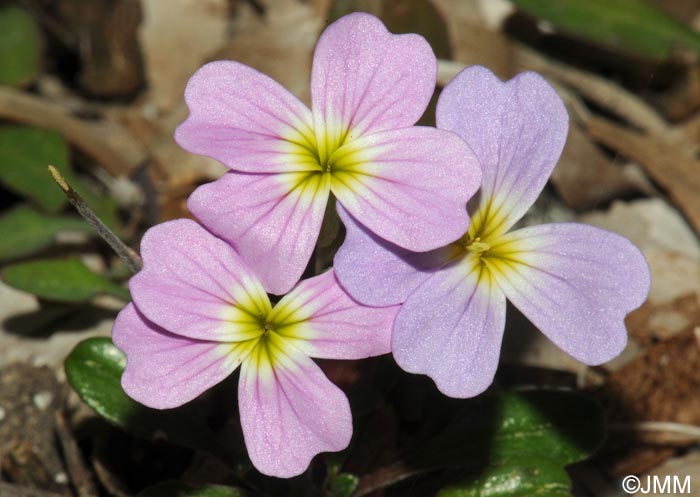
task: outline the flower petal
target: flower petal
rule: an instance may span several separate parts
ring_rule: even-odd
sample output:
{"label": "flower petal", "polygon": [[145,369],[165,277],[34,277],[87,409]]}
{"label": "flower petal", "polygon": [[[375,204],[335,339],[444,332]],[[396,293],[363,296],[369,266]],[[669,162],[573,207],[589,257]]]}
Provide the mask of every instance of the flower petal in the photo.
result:
{"label": "flower petal", "polygon": [[330,183],[328,175],[311,173],[263,174],[258,175],[229,172],[214,182],[199,187],[188,199],[188,208],[208,229],[233,245],[249,266],[260,279],[268,292],[275,294],[284,294],[297,283],[308,263],[319,234],[329,193]]}
{"label": "flower petal", "polygon": [[391,349],[390,344],[391,331],[398,306],[386,307],[366,307],[353,300],[338,283],[333,269],[322,274],[303,281],[276,304],[267,320],[274,324],[277,333],[292,341],[297,348],[310,357],[338,359],[359,359],[389,353]]}
{"label": "flower petal", "polygon": [[260,333],[259,317],[266,315],[271,306],[268,297],[259,281],[230,246],[214,236],[192,220],[181,219],[160,224],[148,230],[141,241],[141,254],[145,263],[143,269],[130,280],[129,285],[135,304],[148,320],[170,332],[191,338],[218,341],[238,341],[248,339]]}
{"label": "flower petal", "polygon": [[208,341],[195,340],[172,334],[150,322],[130,303],[119,314],[114,324],[112,337],[114,342],[127,356],[126,368],[121,379],[122,386],[127,394],[135,400],[149,407],[163,409],[176,407],[192,400],[208,389],[222,381],[234,371],[251,348],[245,343],[234,345]]}
{"label": "flower petal", "polygon": [[571,223],[539,225],[515,231],[504,236],[502,242],[492,248],[494,255],[502,254],[502,258],[495,257],[489,265],[496,281],[511,302],[546,335],[558,346],[578,360],[589,365],[595,365],[608,361],[618,355],[626,345],[627,335],[624,323],[625,315],[642,304],[649,291],[650,275],[647,263],[640,251],[628,240],[618,235],[592,226]]}
{"label": "flower petal", "polygon": [[378,18],[366,13],[354,13],[343,17],[329,26],[319,39],[314,56],[311,85],[313,116],[318,142],[327,144],[332,151],[344,141],[369,133],[411,126],[422,116],[434,92],[437,74],[437,62],[431,47],[423,37],[415,34],[394,35],[389,32]]}
{"label": "flower petal", "polygon": [[189,117],[176,129],[175,139],[180,146],[192,153],[209,156],[238,171],[259,172],[304,171],[318,169],[318,165],[308,161],[308,154],[297,155],[299,151],[313,146],[313,133],[311,112],[305,105],[274,80],[250,67],[231,61],[217,61],[205,65],[196,72],[189,81],[185,93],[185,99],[190,111]]}
{"label": "flower petal", "polygon": [[460,238],[470,225],[465,204],[478,188],[481,176],[479,163],[466,144],[454,134],[432,128],[413,127],[399,130],[387,131],[366,136],[340,148],[332,159],[332,171],[331,190],[345,209],[360,223],[380,237],[408,250],[422,252],[442,247]]}
{"label": "flower petal", "polygon": [[456,133],[467,142],[481,162],[483,170],[480,213],[473,218],[475,235],[484,238],[492,234],[505,233],[528,209],[539,195],[558,160],[566,140],[568,128],[568,115],[561,99],[553,88],[540,76],[531,72],[522,73],[506,83],[502,82],[486,68],[477,66],[465,69],[446,86],[439,99],[436,112],[437,126]]}
{"label": "flower petal", "polygon": [[334,257],[334,269],[341,285],[357,301],[366,305],[381,306],[388,306],[402,303],[418,286],[457,253],[452,245],[429,252],[412,252],[390,243],[376,236],[356,221],[341,205],[337,205],[337,210],[346,230],[345,240]]}
{"label": "flower petal", "polygon": [[505,322],[506,303],[504,294],[493,285],[488,273],[472,258],[467,258],[444,267],[433,275],[407,298],[398,314],[394,326],[392,345],[393,354],[400,367],[409,372],[429,375],[435,382],[439,390],[448,396],[462,398],[475,396],[486,390],[492,382],[497,368]]}
{"label": "flower petal", "polygon": [[298,475],[306,470],[314,456],[321,452],[342,450],[349,444],[352,433],[352,421],[349,403],[343,392],[329,381],[322,371],[314,362],[292,346],[285,344],[282,338],[269,334],[271,338],[256,348],[242,366],[239,387],[239,407],[245,442],[252,462],[259,471],[267,475],[286,478]]}

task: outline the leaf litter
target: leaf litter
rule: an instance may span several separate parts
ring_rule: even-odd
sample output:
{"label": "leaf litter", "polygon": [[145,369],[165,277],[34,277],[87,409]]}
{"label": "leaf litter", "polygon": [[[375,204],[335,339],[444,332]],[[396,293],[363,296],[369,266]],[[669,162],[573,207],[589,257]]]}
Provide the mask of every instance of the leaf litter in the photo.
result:
{"label": "leaf litter", "polygon": [[[605,402],[611,422],[611,441],[595,459],[571,475],[583,490],[590,481],[613,492],[620,471],[648,471],[652,474],[700,474],[699,441],[691,428],[700,426],[700,347],[698,340],[700,321],[700,124],[700,108],[694,83],[698,70],[690,64],[668,71],[668,64],[640,63],[626,52],[607,47],[599,64],[581,53],[590,41],[545,30],[533,35],[523,17],[509,2],[433,0],[430,20],[447,39],[448,47],[439,66],[442,85],[465,64],[485,64],[506,79],[523,70],[538,70],[562,92],[572,117],[569,139],[549,192],[557,201],[542,207],[545,216],[565,215],[626,235],[643,250],[652,270],[652,290],[646,304],[627,319],[631,342],[625,355],[608,366],[591,369],[574,364],[559,351],[537,343],[525,320],[508,328],[506,347],[519,352],[508,355],[499,377],[500,385],[523,384],[525,375],[514,380],[507,368],[528,367],[527,383],[550,386],[556,374],[565,373],[570,386],[589,389]],[[79,175],[93,179],[108,176],[128,182],[143,193],[150,217],[123,210],[121,216],[128,240],[135,248],[146,219],[158,221],[187,215],[184,200],[199,183],[218,177],[224,170],[217,162],[185,153],[172,142],[172,131],[186,114],[181,94],[188,77],[203,63],[222,58],[236,59],[271,75],[307,103],[312,48],[334,9],[368,9],[413,32],[420,29],[420,19],[398,19],[403,11],[399,0],[230,1],[222,0],[160,2],[156,0],[106,0],[90,15],[74,11],[77,2],[60,0],[58,10],[37,1],[28,2],[45,39],[38,79],[56,76],[61,92],[47,93],[20,80],[16,88],[0,87],[0,116],[4,122],[59,130],[76,154],[72,160]],[[46,364],[58,373],[68,351],[85,336],[107,335],[118,304],[98,296],[79,310],[95,316],[75,322],[75,309],[50,303],[0,284],[0,361],[3,373],[13,370],[9,363]],[[418,399],[429,386],[419,382],[398,413],[393,404],[371,408],[364,422],[368,434],[350,454],[347,465],[361,477],[387,467],[392,468],[392,481],[409,477],[413,470],[402,465],[401,428],[423,419]],[[120,436],[103,427],[84,455],[97,481],[113,495],[133,491],[135,483],[98,447]],[[659,6],[697,31],[700,27],[700,11],[693,2],[657,2]],[[82,242],[77,247],[79,255],[102,258],[101,273],[119,272],[118,264],[98,242]],[[67,255],[77,248],[58,239],[41,242],[43,250]],[[362,364],[342,373],[351,391],[368,380],[356,372],[367,366]],[[120,439],[128,455],[136,447],[154,455],[160,449],[129,439]],[[190,481],[204,481],[202,460],[186,473]],[[77,415],[67,420],[82,449],[87,441],[78,429]],[[395,495],[389,480],[377,483],[375,495]],[[71,44],[70,40],[91,39],[92,52]],[[380,394],[358,391],[370,407]],[[56,464],[47,452],[36,455],[43,466]],[[110,19],[108,12],[123,12],[121,25]],[[78,62],[78,69],[65,63],[66,50]],[[172,467],[188,467],[174,454]],[[215,472],[225,480],[228,469],[219,467]],[[75,113],[75,101],[90,113]],[[605,39],[593,40],[595,47],[605,46]],[[669,84],[653,84],[655,75]],[[552,50],[552,40],[560,40],[558,50]],[[70,95],[71,105],[57,95]],[[56,220],[72,214],[64,209]]]}

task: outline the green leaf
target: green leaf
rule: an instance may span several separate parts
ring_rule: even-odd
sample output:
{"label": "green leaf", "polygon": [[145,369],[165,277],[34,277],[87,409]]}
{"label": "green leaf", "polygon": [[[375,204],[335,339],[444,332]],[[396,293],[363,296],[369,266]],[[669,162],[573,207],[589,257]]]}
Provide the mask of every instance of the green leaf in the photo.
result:
{"label": "green leaf", "polygon": [[22,205],[4,214],[0,219],[0,231],[3,235],[0,239],[0,260],[6,260],[20,256],[33,254],[52,244],[55,238],[59,233],[66,232],[92,233],[91,227],[82,219],[75,217],[50,217],[37,212],[26,205]]}
{"label": "green leaf", "polygon": [[55,213],[66,205],[67,199],[48,173],[47,168],[49,164],[53,164],[65,174],[68,169],[68,148],[61,135],[55,131],[19,126],[1,126],[0,131],[0,181],[6,186],[17,193],[27,197],[44,210]]}
{"label": "green leaf", "polygon": [[65,207],[68,201],[64,193],[56,184],[48,172],[48,165],[53,164],[77,192],[82,196],[89,206],[110,228],[115,229],[119,226],[116,204],[110,197],[97,194],[85,186],[69,165],[69,149],[61,134],[56,131],[22,126],[1,126],[0,131],[0,182],[15,192],[28,198],[43,210],[54,213]]}
{"label": "green leaf", "polygon": [[546,457],[563,465],[567,465],[585,459],[601,445],[605,437],[605,422],[603,412],[598,403],[589,397],[574,392],[538,390],[527,392],[503,394],[497,402],[497,422],[495,435],[493,439],[491,456],[492,460],[506,460],[514,455],[523,456],[529,455]]}
{"label": "green leaf", "polygon": [[148,408],[136,402],[126,395],[121,387],[120,380],[126,364],[126,356],[107,338],[90,338],[79,343],[65,361],[65,370],[68,381],[85,403],[108,421],[134,435],[145,438],[164,437],[173,444],[206,451],[220,458],[225,462],[230,462],[231,456],[229,451],[221,446],[215,435],[209,430],[201,416],[196,416],[189,405],[177,409],[159,410]]}
{"label": "green leaf", "polygon": [[25,10],[15,7],[0,8],[0,85],[23,86],[32,82],[36,77],[39,71],[41,55],[41,33],[34,19]]}
{"label": "green leaf", "polygon": [[346,473],[341,473],[334,476],[330,483],[328,491],[328,497],[351,497],[357,488],[359,483],[358,477],[354,475]]}
{"label": "green leaf", "polygon": [[656,61],[667,60],[675,50],[686,49],[697,55],[700,50],[700,36],[688,27],[645,0],[514,0],[514,4],[529,14],[547,21],[561,30],[584,38],[607,47],[620,50]]}
{"label": "green leaf", "polygon": [[569,476],[561,465],[546,458],[518,457],[498,465],[489,467],[486,471],[466,478],[460,483],[441,490],[436,497],[571,497]]}
{"label": "green leaf", "polygon": [[478,402],[472,403],[439,435],[434,439],[428,452],[431,459],[438,457],[444,461],[472,461],[475,454],[488,454],[490,463],[499,463],[515,456],[544,456],[565,466],[584,459],[600,446],[605,434],[605,425],[602,410],[595,401],[578,393],[565,391],[534,390],[530,391],[487,396]]}
{"label": "green leaf", "polygon": [[167,481],[155,485],[148,488],[139,493],[136,497],[242,497],[244,495],[240,489],[216,485],[208,485],[194,489],[189,489],[181,483],[176,481]]}
{"label": "green leaf", "polygon": [[48,300],[66,302],[82,302],[87,301],[101,294],[109,294],[127,301],[131,299],[127,289],[98,274],[94,273],[75,256],[63,259],[48,259],[17,263],[5,267],[0,274],[5,283],[20,290],[31,293]]}
{"label": "green leaf", "polygon": [[533,391],[492,395],[470,404],[441,434],[434,438],[423,453],[414,458],[410,464],[428,468],[443,467],[464,468],[460,483],[445,490],[439,497],[529,496],[534,495],[553,497],[568,495],[569,481],[563,466],[585,459],[599,447],[605,437],[605,424],[602,410],[596,401],[572,391]]}

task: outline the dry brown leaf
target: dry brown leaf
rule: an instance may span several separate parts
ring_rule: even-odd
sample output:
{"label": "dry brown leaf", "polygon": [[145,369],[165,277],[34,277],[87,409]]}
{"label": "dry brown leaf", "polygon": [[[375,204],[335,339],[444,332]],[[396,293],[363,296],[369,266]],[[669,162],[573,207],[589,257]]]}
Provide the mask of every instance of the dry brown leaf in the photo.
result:
{"label": "dry brown leaf", "polygon": [[[143,34],[147,46],[148,75],[161,78],[163,72],[171,74],[177,81],[162,83],[162,96],[152,91],[152,96],[161,108],[154,108],[149,100],[123,113],[122,118],[141,140],[155,159],[156,172],[165,196],[160,199],[167,216],[184,214],[184,199],[181,194],[199,182],[217,179],[228,169],[216,160],[184,151],[174,141],[173,134],[176,127],[187,117],[188,111],[182,96],[187,79],[202,64],[211,60],[231,59],[252,66],[277,80],[298,96],[308,102],[310,95],[309,85],[312,52],[318,36],[324,25],[324,0],[305,2],[297,0],[273,0],[265,3],[264,13],[259,12],[248,1],[239,5],[232,20],[227,20],[225,11],[226,0],[208,0],[202,3],[185,0],[178,0],[177,6],[180,30],[177,43],[172,40],[168,23],[154,17],[151,25],[148,20],[149,13],[154,15],[162,9],[170,9],[157,0],[146,2],[144,9],[147,21]],[[173,58],[172,47],[187,41],[191,35],[192,18],[207,18],[204,22],[214,32],[208,35],[196,35],[191,47],[185,51],[185,64],[180,56]]]}
{"label": "dry brown leaf", "polygon": [[[640,476],[642,483],[646,487],[647,478],[657,478],[663,483],[666,477],[669,477],[671,482],[673,482],[674,477],[678,477],[682,486],[686,477],[691,477],[691,490],[694,486],[693,477],[700,475],[700,451],[695,450],[682,455],[668,460],[663,464]],[[673,492],[672,483],[668,492],[652,494],[658,497],[671,497],[676,495],[680,492]],[[640,491],[633,495],[639,497],[650,494],[644,493]]]}
{"label": "dry brown leaf", "polygon": [[55,129],[61,132],[69,142],[94,160],[108,172],[115,176],[127,176],[147,160],[146,150],[134,136],[120,125],[109,120],[82,120],[71,115],[68,109],[47,99],[26,93],[7,87],[0,87],[0,118],[30,125]]}
{"label": "dry brown leaf", "polygon": [[81,61],[81,71],[79,75],[79,85],[93,95],[104,97],[130,96],[143,85],[144,75],[141,51],[135,35],[141,21],[141,6],[138,0],[95,0],[88,2],[77,0],[65,0],[57,3],[60,18],[76,36],[76,44]]}
{"label": "dry brown leaf", "polygon": [[211,158],[187,152],[176,144],[173,135],[177,126],[186,119],[188,112],[187,105],[182,101],[168,113],[155,118],[147,113],[143,107],[128,109],[121,117],[131,130],[134,136],[138,137],[154,159],[154,171],[163,185],[163,189],[167,195],[173,190],[180,190],[201,181],[206,181],[217,179],[228,170],[223,164]]}
{"label": "dry brown leaf", "polygon": [[[607,79],[548,58],[529,48],[516,44],[512,55],[509,59],[510,74],[498,74],[505,79],[518,72],[528,70],[536,71],[548,79],[555,86],[559,83],[574,89],[583,97],[594,102],[613,114],[628,122],[639,129],[664,135],[672,132],[670,126],[658,112],[636,95]],[[444,60],[439,60],[438,77],[438,84],[444,85],[468,64]]]}
{"label": "dry brown leaf", "polygon": [[647,199],[626,203],[616,201],[608,211],[591,213],[581,216],[580,220],[618,233],[628,238],[642,250],[650,266],[652,278],[651,289],[648,300],[655,305],[662,304],[691,293],[700,292],[700,242],[677,211],[660,199]]}
{"label": "dry brown leaf", "polygon": [[467,65],[477,64],[487,66],[502,78],[510,78],[515,74],[514,60],[514,47],[512,43],[498,28],[500,12],[503,8],[503,3],[492,0],[488,2],[477,0],[432,0],[446,22],[454,60]]}
{"label": "dry brown leaf", "polygon": [[594,139],[639,164],[650,176],[654,181],[667,191],[670,197],[690,222],[696,231],[700,233],[700,161],[691,157],[677,145],[672,145],[653,135],[645,135],[631,130],[602,118],[594,118],[587,125],[587,130]]}
{"label": "dry brown leaf", "polygon": [[634,126],[645,131],[657,133],[668,133],[669,125],[658,112],[643,100],[633,93],[619,85],[605,78],[546,57],[531,49],[520,46],[517,52],[516,63],[519,70],[532,70],[540,73],[547,78],[552,78],[574,89],[584,97],[596,103],[605,109],[628,122]]}
{"label": "dry brown leaf", "polygon": [[578,210],[584,210],[596,207],[618,197],[636,193],[651,193],[641,174],[637,174],[637,170],[632,167],[625,167],[614,162],[597,147],[583,131],[578,123],[572,121],[565,148],[557,166],[552,173],[551,180],[557,191],[568,206]]}
{"label": "dry brown leaf", "polygon": [[632,337],[641,344],[651,344],[658,340],[667,339],[692,325],[700,324],[700,295],[696,293],[691,293],[661,304],[655,305],[647,301],[642,307],[629,315],[626,321]]}
{"label": "dry brown leaf", "polygon": [[149,88],[149,100],[155,104],[159,112],[165,112],[181,102],[187,80],[212,54],[226,42],[229,22],[229,9],[228,0],[141,0],[143,8],[143,21],[140,31],[140,36]]}
{"label": "dry brown leaf", "polygon": [[618,371],[611,374],[608,381],[599,393],[610,409],[612,422],[616,424],[628,422],[651,421],[667,421],[691,425],[700,425],[700,398],[697,394],[700,389],[700,351],[695,345],[696,338],[691,327],[669,339],[648,347],[645,352]]}
{"label": "dry brown leaf", "polygon": [[679,124],[674,130],[670,138],[670,142],[686,147],[689,155],[697,157],[700,156],[700,113],[697,113]]}
{"label": "dry brown leaf", "polygon": [[[639,444],[635,443],[630,445],[630,441],[626,441],[624,447],[618,448],[613,454],[606,454],[605,459],[605,467],[609,474],[617,478],[632,474],[639,474],[655,467],[672,457],[677,453],[678,449],[674,447],[661,447],[654,445]],[[614,497],[619,497],[619,492]]]}
{"label": "dry brown leaf", "polygon": [[247,2],[239,6],[231,28],[232,36],[228,43],[215,54],[214,58],[235,60],[255,68],[273,78],[306,103],[310,103],[310,76],[312,55],[318,36],[325,27],[326,14],[323,10],[325,2],[302,2],[298,0],[270,0],[265,2],[265,14],[261,15]]}
{"label": "dry brown leaf", "polygon": [[682,75],[676,78],[672,87],[656,99],[657,103],[669,120],[675,122],[686,119],[698,111],[700,107],[700,68],[696,65],[692,65],[687,67]]}

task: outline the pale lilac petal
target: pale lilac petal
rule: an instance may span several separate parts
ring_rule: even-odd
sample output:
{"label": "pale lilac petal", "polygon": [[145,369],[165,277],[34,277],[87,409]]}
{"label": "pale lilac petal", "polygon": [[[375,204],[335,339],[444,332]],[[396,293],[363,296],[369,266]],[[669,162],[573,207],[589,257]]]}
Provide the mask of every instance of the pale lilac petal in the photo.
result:
{"label": "pale lilac petal", "polygon": [[310,155],[298,153],[313,146],[314,135],[311,112],[306,106],[274,80],[254,69],[233,61],[217,61],[205,65],[194,74],[188,83],[185,93],[185,99],[190,111],[189,117],[176,129],[175,139],[180,146],[192,153],[209,156],[238,171],[259,172],[302,171],[319,169],[318,165],[309,160]]}
{"label": "pale lilac petal", "polygon": [[483,170],[480,210],[489,212],[483,231],[475,234],[482,237],[506,232],[528,210],[540,193],[558,160],[566,140],[568,128],[568,116],[564,104],[554,89],[540,76],[531,72],[522,73],[506,83],[502,82],[486,68],[477,66],[465,69],[446,86],[439,99],[436,112],[437,126],[456,133],[466,141],[481,162]]}
{"label": "pale lilac petal", "polygon": [[126,367],[121,379],[123,389],[131,398],[149,407],[160,409],[177,407],[195,398],[230,375],[249,351],[245,344],[237,345],[191,339],[172,334],[150,322],[130,303],[119,313],[113,327],[112,336],[115,345],[127,355]]}
{"label": "pale lilac petal", "polygon": [[624,348],[628,340],[623,317],[643,303],[649,291],[650,275],[646,261],[638,248],[622,236],[591,226],[571,223],[539,225],[515,231],[504,236],[500,244],[493,247],[494,257],[500,250],[506,254],[504,261],[497,258],[488,266],[493,268],[495,280],[512,303],[558,346],[581,362],[594,366],[616,357]]}
{"label": "pale lilac petal", "polygon": [[271,334],[266,343],[259,346],[242,365],[239,387],[239,407],[245,442],[251,461],[260,472],[272,476],[287,478],[298,475],[306,470],[314,456],[322,452],[343,450],[349,444],[352,433],[352,421],[349,403],[343,392],[330,382],[318,366],[309,358],[279,337]]}
{"label": "pale lilac petal", "polygon": [[355,302],[340,286],[332,269],[325,273],[303,281],[276,304],[268,319],[278,333],[286,338],[305,354],[311,357],[338,359],[359,359],[389,353],[391,348],[390,343],[391,331],[398,306],[386,307],[368,307]]}
{"label": "pale lilac petal", "polygon": [[443,247],[463,236],[470,224],[465,204],[478,188],[481,176],[479,163],[468,147],[454,134],[428,127],[413,127],[368,135],[339,149],[332,164],[331,190],[345,209],[360,223],[380,237],[408,250],[423,252]]}
{"label": "pale lilac petal", "polygon": [[354,13],[343,17],[329,26],[319,39],[314,56],[311,86],[313,115],[318,141],[327,143],[331,151],[344,141],[350,141],[364,134],[411,126],[422,116],[434,92],[437,73],[437,62],[430,46],[422,36],[414,34],[392,35],[378,18],[365,13]]}
{"label": "pale lilac petal", "polygon": [[503,293],[491,284],[491,279],[474,259],[467,258],[444,267],[433,275],[407,298],[398,314],[394,326],[392,345],[393,354],[400,367],[409,372],[429,375],[434,380],[439,390],[448,396],[462,398],[475,396],[486,390],[492,382],[497,368],[505,322],[506,303]]}
{"label": "pale lilac petal", "polygon": [[345,240],[334,257],[334,269],[338,279],[345,290],[356,300],[366,305],[387,306],[403,303],[411,293],[437,269],[457,254],[457,250],[451,245],[429,252],[412,252],[397,246],[380,238],[358,223],[341,205],[337,205],[337,210],[346,230]]}
{"label": "pale lilac petal", "polygon": [[199,187],[188,199],[188,208],[208,229],[234,246],[270,294],[284,294],[296,284],[308,263],[319,234],[328,197],[330,181],[328,175],[307,173],[267,174],[254,175],[230,172],[216,181]]}
{"label": "pale lilac petal", "polygon": [[248,339],[259,334],[259,317],[264,315],[270,310],[270,302],[260,282],[231,247],[224,241],[217,238],[192,220],[181,219],[160,224],[148,230],[141,241],[141,253],[144,263],[143,269],[130,280],[129,285],[134,302],[147,319],[170,332],[191,338],[218,341],[236,341]]}

